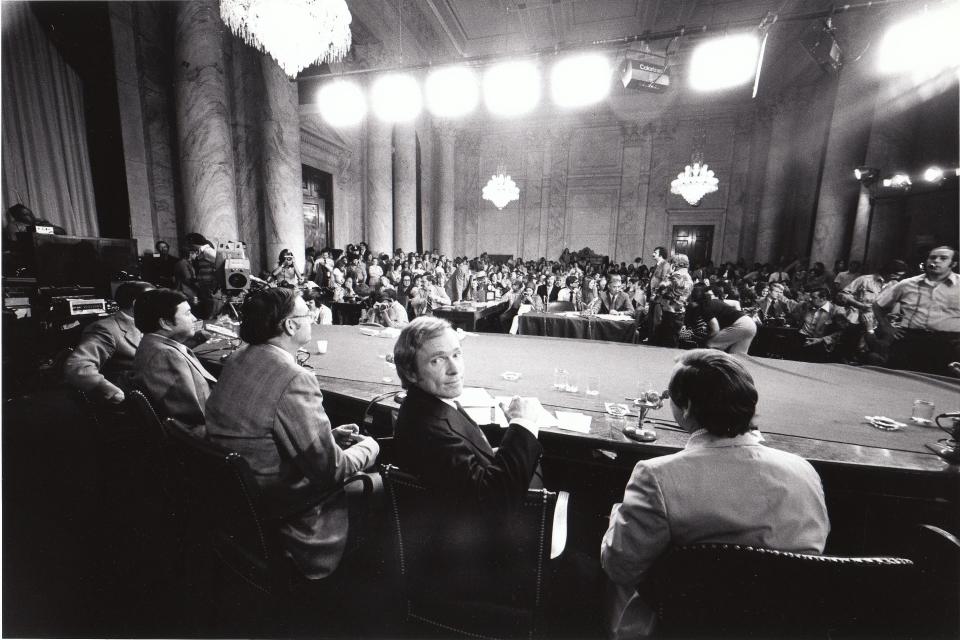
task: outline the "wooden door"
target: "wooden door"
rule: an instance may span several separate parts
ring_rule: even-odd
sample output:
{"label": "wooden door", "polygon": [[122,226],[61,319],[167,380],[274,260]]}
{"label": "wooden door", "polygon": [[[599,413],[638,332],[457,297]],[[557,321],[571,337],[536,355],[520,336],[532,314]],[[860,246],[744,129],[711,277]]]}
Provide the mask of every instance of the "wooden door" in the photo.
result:
{"label": "wooden door", "polygon": [[691,269],[711,261],[714,229],[714,225],[678,225],[673,227],[672,238],[672,247],[674,252],[686,254],[690,258]]}

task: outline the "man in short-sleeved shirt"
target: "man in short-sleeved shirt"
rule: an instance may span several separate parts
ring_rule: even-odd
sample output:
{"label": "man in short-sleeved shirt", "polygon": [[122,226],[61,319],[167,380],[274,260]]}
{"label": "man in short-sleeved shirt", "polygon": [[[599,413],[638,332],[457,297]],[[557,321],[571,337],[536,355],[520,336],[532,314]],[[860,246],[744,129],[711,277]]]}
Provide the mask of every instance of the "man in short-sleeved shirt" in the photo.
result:
{"label": "man in short-sleeved shirt", "polygon": [[[960,360],[960,276],[952,270],[957,267],[957,251],[950,246],[941,246],[930,251],[924,263],[924,274],[903,280],[879,293],[873,305],[874,315],[883,332],[894,338],[886,366],[947,375],[954,375],[949,364]],[[893,327],[886,314],[899,302],[902,318],[901,327]]]}

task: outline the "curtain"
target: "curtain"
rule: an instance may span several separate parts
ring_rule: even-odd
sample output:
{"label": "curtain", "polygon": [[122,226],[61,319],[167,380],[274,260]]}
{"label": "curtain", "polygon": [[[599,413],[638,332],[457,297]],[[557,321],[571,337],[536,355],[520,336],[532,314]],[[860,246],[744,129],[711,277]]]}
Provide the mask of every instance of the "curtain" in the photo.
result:
{"label": "curtain", "polygon": [[86,133],[82,84],[76,72],[66,64],[54,46],[50,43],[26,2],[3,2],[2,15],[2,185],[4,210],[19,202],[30,208],[39,219],[45,219],[64,228],[69,235],[98,236],[98,228]]}

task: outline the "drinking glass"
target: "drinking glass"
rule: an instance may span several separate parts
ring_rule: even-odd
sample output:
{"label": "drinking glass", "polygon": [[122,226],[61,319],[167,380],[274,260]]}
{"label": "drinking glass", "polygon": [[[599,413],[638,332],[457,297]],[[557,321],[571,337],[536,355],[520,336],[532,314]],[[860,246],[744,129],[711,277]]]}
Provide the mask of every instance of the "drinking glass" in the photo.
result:
{"label": "drinking glass", "polygon": [[587,376],[586,381],[585,394],[589,396],[595,396],[599,395],[599,376],[591,375],[593,376]]}
{"label": "drinking glass", "polygon": [[560,391],[566,391],[568,384],[568,374],[567,370],[557,367],[554,372],[554,382],[553,389]]}
{"label": "drinking glass", "polygon": [[917,424],[925,425],[929,425],[933,424],[933,418],[935,407],[934,403],[930,401],[921,399],[915,399],[912,406],[911,421]]}

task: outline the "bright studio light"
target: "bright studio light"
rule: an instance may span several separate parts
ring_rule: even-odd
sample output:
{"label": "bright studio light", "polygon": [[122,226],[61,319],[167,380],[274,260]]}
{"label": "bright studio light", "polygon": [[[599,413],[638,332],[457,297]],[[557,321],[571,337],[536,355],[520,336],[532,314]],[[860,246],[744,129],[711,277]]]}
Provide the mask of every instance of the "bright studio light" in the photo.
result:
{"label": "bright studio light", "polygon": [[598,54],[583,54],[566,58],[557,62],[553,67],[551,73],[551,93],[553,102],[560,107],[581,107],[601,101],[609,94],[612,68],[609,61],[605,56]]}
{"label": "bright studio light", "polygon": [[936,183],[941,181],[944,177],[944,170],[936,166],[932,166],[925,170],[923,176],[924,180],[931,183]]}
{"label": "bright studio light", "polygon": [[517,116],[528,112],[536,106],[540,98],[540,74],[535,64],[528,61],[504,62],[491,67],[486,72],[483,79],[484,100],[488,110],[495,115],[504,116]]}
{"label": "bright studio light", "polygon": [[392,74],[381,77],[374,82],[371,88],[371,100],[373,113],[380,119],[386,122],[400,122],[412,120],[419,114],[422,108],[422,97],[419,85],[413,77],[405,74]]}
{"label": "bright studio light", "polygon": [[756,73],[760,44],[758,37],[753,34],[738,34],[705,41],[693,51],[690,62],[689,82],[691,87],[698,90],[707,91],[719,90],[739,85],[750,81]]}
{"label": "bright studio light", "polygon": [[891,26],[885,33],[880,43],[877,59],[878,68],[881,72],[893,74],[907,72],[911,72],[921,77],[932,77],[944,69],[960,66],[960,41],[956,36],[956,27],[960,20],[960,3],[952,2],[946,6],[932,10],[925,10],[919,15],[906,19]]}
{"label": "bright studio light", "polygon": [[427,108],[433,115],[441,117],[455,117],[465,115],[474,109],[479,99],[479,92],[478,79],[475,72],[465,67],[447,67],[438,69],[430,73],[425,82],[425,95]]}
{"label": "bright studio light", "polygon": [[358,124],[365,116],[367,108],[365,97],[359,86],[354,82],[342,80],[336,80],[320,88],[317,97],[321,117],[332,126],[350,126]]}

